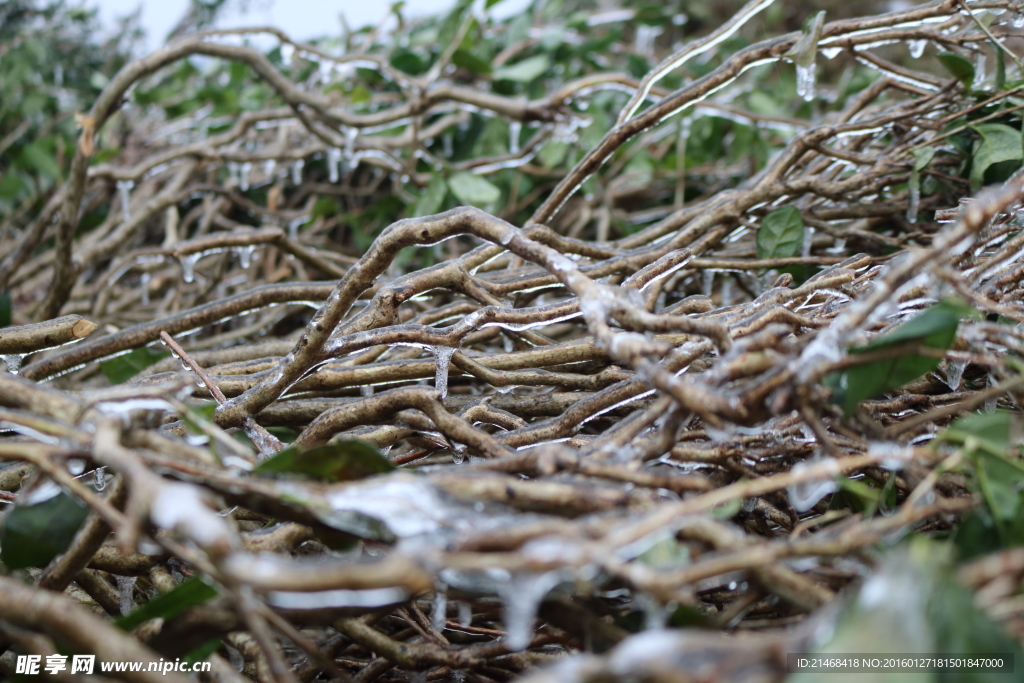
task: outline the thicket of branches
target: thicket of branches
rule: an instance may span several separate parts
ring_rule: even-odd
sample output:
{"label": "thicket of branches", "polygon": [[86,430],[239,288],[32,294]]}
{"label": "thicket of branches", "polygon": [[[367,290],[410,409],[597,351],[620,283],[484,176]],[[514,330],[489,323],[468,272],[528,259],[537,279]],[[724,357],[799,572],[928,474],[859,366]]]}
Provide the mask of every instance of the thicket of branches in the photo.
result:
{"label": "thicket of branches", "polygon": [[[787,677],[787,652],[1019,653],[1024,633],[1024,465],[1019,452],[1024,394],[1024,186],[1022,8],[1007,0],[950,0],[849,20],[770,0],[713,12],[705,3],[538,1],[525,13],[497,22],[486,4],[461,0],[447,17],[407,21],[398,5],[382,24],[304,45],[271,28],[193,32],[140,59],[126,58],[130,31],[101,46],[88,14],[21,0],[0,8],[0,283],[3,292],[0,467],[0,673],[15,676],[19,654],[93,653],[102,661],[210,660],[209,681],[777,681]],[[947,671],[934,681],[977,679]]]}

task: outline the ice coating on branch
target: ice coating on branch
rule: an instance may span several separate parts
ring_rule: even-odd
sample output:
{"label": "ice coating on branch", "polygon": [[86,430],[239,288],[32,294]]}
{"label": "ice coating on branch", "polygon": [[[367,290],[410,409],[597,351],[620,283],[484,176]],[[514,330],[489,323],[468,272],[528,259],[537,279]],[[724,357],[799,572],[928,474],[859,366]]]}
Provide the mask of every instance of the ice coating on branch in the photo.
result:
{"label": "ice coating on branch", "polygon": [[923,39],[907,40],[908,49],[911,57],[915,59],[920,59],[923,55],[928,41]]}
{"label": "ice coating on branch", "polygon": [[115,576],[120,596],[120,611],[122,616],[128,615],[132,610],[134,606],[134,598],[133,600],[134,589],[138,578],[134,576]]}
{"label": "ice coating on branch", "polygon": [[447,397],[448,379],[451,358],[457,349],[451,347],[437,346],[432,346],[428,348],[433,354],[435,358],[435,387],[441,394],[442,399]]}
{"label": "ice coating on branch", "polygon": [[105,466],[97,467],[93,472],[94,479],[93,484],[96,491],[103,491],[106,486],[106,479]]}
{"label": "ice coating on branch", "polygon": [[282,609],[309,610],[348,607],[370,608],[396,604],[408,599],[408,592],[399,586],[358,590],[340,589],[313,592],[285,591],[271,591],[267,598],[269,603]]}
{"label": "ice coating on branch", "polygon": [[802,97],[805,101],[811,101],[815,98],[816,84],[816,63],[812,62],[805,66],[798,64],[796,66],[796,86],[798,95]]}
{"label": "ice coating on branch", "polygon": [[233,536],[231,529],[226,520],[208,507],[202,497],[202,489],[196,486],[162,480],[150,506],[150,516],[154,524],[160,527],[175,530],[201,547],[206,548],[217,546],[230,547]]}
{"label": "ice coating on branch", "polygon": [[437,532],[449,522],[451,508],[441,497],[436,489],[426,482],[412,479],[395,479],[379,483],[345,487],[326,498],[334,511],[355,511],[382,521],[394,535],[402,538]]}
{"label": "ice coating on branch", "polygon": [[120,180],[115,184],[119,193],[122,209],[123,220],[126,221],[130,220],[130,193],[134,186],[134,182],[130,180]]}
{"label": "ice coating on branch", "polygon": [[1014,28],[1024,28],[1024,12],[1018,11],[1013,13],[1011,19],[1011,23]]}
{"label": "ice coating on branch", "polygon": [[[822,477],[798,482],[789,486],[787,490],[791,504],[798,513],[804,513],[816,505],[821,499],[837,490],[837,486],[833,476],[840,474],[837,466],[834,473],[826,474]],[[797,475],[810,469],[820,467],[821,463],[835,463],[834,458],[816,463],[798,463],[791,470],[792,474]]]}

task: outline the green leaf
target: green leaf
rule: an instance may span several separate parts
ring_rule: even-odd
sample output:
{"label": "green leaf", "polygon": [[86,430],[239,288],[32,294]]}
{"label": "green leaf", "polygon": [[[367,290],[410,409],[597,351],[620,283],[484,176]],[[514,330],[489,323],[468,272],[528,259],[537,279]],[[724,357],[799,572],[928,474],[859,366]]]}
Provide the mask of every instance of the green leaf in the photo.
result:
{"label": "green leaf", "polygon": [[5,290],[0,295],[0,328],[10,326],[12,321],[12,300],[9,292]]}
{"label": "green leaf", "polygon": [[186,609],[207,602],[218,594],[217,589],[197,577],[190,577],[167,593],[159,595],[129,614],[115,620],[116,625],[126,632],[134,629],[145,622],[155,618],[170,619]]}
{"label": "green leaf", "polygon": [[762,259],[797,256],[801,251],[804,238],[804,224],[798,208],[792,206],[787,206],[773,211],[764,217],[756,234],[756,250],[757,258]]}
{"label": "green leaf", "polygon": [[538,151],[538,158],[542,166],[549,169],[554,168],[560,164],[564,160],[569,148],[569,144],[562,141],[549,141]]}
{"label": "green leaf", "polygon": [[940,443],[950,443],[960,445],[969,453],[980,449],[995,455],[1004,455],[1010,447],[1024,440],[1024,426],[1020,417],[1005,410],[998,410],[991,413],[983,412],[970,414],[957,419],[937,437],[936,441]]}
{"label": "green leaf", "polygon": [[975,76],[975,71],[972,62],[964,56],[951,52],[941,52],[937,54],[937,58],[947,70],[952,75],[964,84],[965,88],[969,90],[973,84]]}
{"label": "green leaf", "polygon": [[421,74],[427,70],[428,66],[415,52],[404,50],[396,53],[390,58],[391,65],[397,69],[410,75],[417,75]]}
{"label": "green leaf", "polygon": [[794,46],[785,56],[792,58],[797,65],[803,67],[808,67],[814,64],[816,58],[818,43],[820,39],[826,13],[825,11],[820,11],[806,19],[803,29],[803,34]]}
{"label": "green leaf", "polygon": [[448,179],[448,187],[460,202],[468,205],[479,206],[490,204],[499,200],[501,196],[500,190],[484,178],[468,172],[460,172]]}
{"label": "green leaf", "polygon": [[61,170],[52,154],[44,150],[40,144],[36,143],[31,143],[22,148],[19,158],[19,162],[22,166],[34,169],[44,176],[54,180],[59,180],[61,176]]}
{"label": "green leaf", "polygon": [[539,55],[522,60],[512,65],[504,65],[494,70],[493,74],[495,79],[502,80],[507,80],[524,83],[533,81],[540,76],[548,69],[549,61],[547,55]]}
{"label": "green leaf", "polygon": [[393,471],[396,467],[368,443],[356,440],[342,440],[332,442],[326,445],[305,450],[295,446],[284,449],[257,467],[254,472],[259,474],[274,473],[292,473],[308,475],[329,482],[349,481]]}
{"label": "green leaf", "polygon": [[477,56],[466,50],[460,48],[455,51],[452,56],[452,62],[457,66],[476,74],[489,74],[491,71],[491,66],[487,61]]}
{"label": "green leaf", "polygon": [[[861,401],[878,396],[901,386],[933,370],[938,366],[940,358],[912,354],[880,360],[850,368],[839,383],[841,387],[845,385],[845,394],[842,400],[846,414],[851,415]],[[850,349],[851,354],[880,350],[907,343],[917,342],[923,346],[945,350],[951,346],[961,318],[978,315],[974,310],[956,301],[944,300],[865,346]]]}
{"label": "green leaf", "polygon": [[413,210],[413,217],[437,214],[443,203],[448,189],[444,177],[439,174],[434,174],[430,181],[417,202]]}
{"label": "green leaf", "polygon": [[[2,539],[0,543],[0,557],[8,568],[44,567],[55,557],[68,548],[88,514],[88,508],[76,498],[63,491],[44,501],[33,504],[17,504],[7,515],[4,521]],[[30,492],[26,497],[32,497]]]}
{"label": "green leaf", "polygon": [[710,511],[712,516],[718,519],[730,519],[739,513],[742,503],[742,502],[739,498],[714,506]]}
{"label": "green leaf", "polygon": [[142,347],[133,350],[100,363],[101,369],[111,384],[119,384],[127,381],[142,371],[160,360],[169,356],[170,352],[155,348],[147,347]]}
{"label": "green leaf", "polygon": [[219,649],[222,643],[221,638],[213,638],[208,641],[200,645],[187,653],[182,657],[182,661],[189,664],[193,664],[197,662],[204,662]]}
{"label": "green leaf", "polygon": [[14,172],[17,168],[12,167],[7,169],[5,173],[0,178],[0,199],[10,199],[16,197],[23,188],[24,184],[18,174]]}
{"label": "green leaf", "polygon": [[1024,156],[1022,149],[1022,137],[1020,131],[1004,124],[994,123],[982,123],[970,127],[982,136],[975,142],[970,175],[970,183],[971,191],[975,192],[985,184],[985,174],[992,166],[1005,162],[1020,161]]}

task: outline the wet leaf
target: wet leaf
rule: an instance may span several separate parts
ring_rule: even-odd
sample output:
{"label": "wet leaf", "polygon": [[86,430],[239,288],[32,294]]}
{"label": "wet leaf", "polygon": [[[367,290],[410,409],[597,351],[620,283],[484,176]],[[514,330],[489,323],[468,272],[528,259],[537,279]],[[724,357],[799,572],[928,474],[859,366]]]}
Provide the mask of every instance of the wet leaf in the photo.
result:
{"label": "wet leaf", "polygon": [[156,348],[142,347],[100,363],[101,369],[111,384],[120,384],[129,380],[140,372],[164,358],[171,356],[170,352]]}
{"label": "wet leaf", "polygon": [[306,449],[295,446],[283,450],[258,466],[253,472],[261,474],[274,473],[289,473],[306,475],[329,482],[350,481],[388,472],[395,469],[394,465],[369,444],[356,440],[333,441],[327,445]]}
{"label": "wet leaf", "polygon": [[501,193],[499,189],[482,177],[466,172],[454,174],[448,181],[448,185],[454,195],[464,204],[475,206],[482,206],[496,202],[500,199]]}
{"label": "wet leaf", "polygon": [[0,540],[0,557],[8,568],[45,567],[51,560],[69,547],[81,525],[88,515],[88,508],[76,498],[62,490],[56,495],[44,501],[30,505],[16,504],[4,520],[2,540]]}
{"label": "wet leaf", "polygon": [[[839,381],[839,385],[846,390],[842,400],[845,412],[850,415],[861,401],[885,394],[935,369],[940,362],[939,358],[914,354],[907,354],[875,361],[848,369]],[[977,315],[975,311],[959,302],[944,300],[865,346],[850,349],[851,354],[881,350],[908,343],[916,342],[923,346],[945,350],[951,346],[961,318]]]}
{"label": "wet leaf", "polygon": [[965,88],[970,89],[973,84],[975,76],[975,71],[974,66],[970,60],[963,56],[952,52],[941,52],[937,54],[937,58],[947,70],[952,75],[964,84]]}
{"label": "wet leaf", "polygon": [[[987,183],[986,174],[994,166],[1008,162],[1020,162],[1023,156],[1021,132],[1004,124],[994,123],[984,123],[971,126],[981,137],[975,142],[970,173],[971,192],[975,192]],[[1012,172],[1021,164],[1013,163],[1011,168],[1005,170]],[[995,178],[991,181],[996,181],[1000,178]]]}
{"label": "wet leaf", "polygon": [[798,208],[792,206],[788,206],[773,211],[764,217],[757,232],[756,241],[756,248],[757,258],[762,259],[790,257],[800,255],[804,238],[804,224]]}
{"label": "wet leaf", "polygon": [[187,579],[167,593],[159,595],[129,614],[115,620],[116,625],[124,631],[130,631],[147,621],[157,618],[168,619],[172,618],[187,608],[202,604],[210,600],[218,594],[218,590],[198,577],[192,577]]}
{"label": "wet leaf", "polygon": [[448,188],[443,176],[438,174],[433,176],[427,186],[423,191],[413,210],[414,217],[436,214],[443,204]]}
{"label": "wet leaf", "polygon": [[548,57],[544,55],[539,55],[522,60],[512,65],[504,65],[494,70],[493,75],[496,80],[507,80],[526,83],[532,81],[540,76],[548,69],[549,63]]}

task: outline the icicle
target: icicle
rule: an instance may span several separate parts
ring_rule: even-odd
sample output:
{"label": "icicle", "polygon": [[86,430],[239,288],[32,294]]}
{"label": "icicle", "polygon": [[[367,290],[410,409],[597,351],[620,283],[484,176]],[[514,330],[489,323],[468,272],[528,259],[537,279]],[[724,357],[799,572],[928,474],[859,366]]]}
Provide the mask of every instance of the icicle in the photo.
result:
{"label": "icicle", "polygon": [[974,83],[977,84],[985,80],[986,70],[986,57],[985,53],[979,51],[976,56],[975,65],[975,79]]}
{"label": "icicle", "polygon": [[[799,514],[809,510],[828,494],[834,493],[838,488],[833,478],[827,478],[800,482],[789,486],[787,490],[791,504]],[[805,470],[813,465],[806,463],[799,463],[791,469],[793,474],[798,474],[801,470]]]}
{"label": "icicle", "polygon": [[104,490],[106,486],[106,480],[105,465],[97,468],[93,471],[94,479],[93,483],[95,490],[100,491]]}
{"label": "icicle", "polygon": [[360,392],[361,396],[366,397],[372,397],[374,394],[374,389],[373,385],[364,385],[360,387]]}
{"label": "icicle", "polygon": [[811,101],[815,98],[816,82],[816,63],[813,62],[806,66],[796,65],[797,85],[797,93],[806,101]]}
{"label": "icicle", "polygon": [[180,260],[182,268],[182,274],[184,282],[191,283],[194,281],[194,269],[197,262],[199,260],[200,254],[196,253],[182,256]]}
{"label": "icicle", "polygon": [[306,222],[306,218],[296,218],[289,222],[288,227],[288,233],[290,239],[295,240],[298,238],[298,228]]}
{"label": "icicle", "polygon": [[514,573],[512,577],[501,589],[501,596],[504,603],[504,625],[507,633],[506,645],[510,651],[520,651],[528,647],[533,637],[536,612],[546,595],[563,581],[562,572],[528,573]]}
{"label": "icicle", "polygon": [[920,203],[920,188],[918,183],[909,187],[909,197],[908,206],[906,214],[906,218],[908,222],[913,224],[917,222]]}
{"label": "icicle", "polygon": [[329,182],[333,184],[338,182],[340,177],[339,168],[342,156],[341,150],[332,147],[328,149],[327,156],[327,163],[329,178]]}
{"label": "icicle", "polygon": [[462,626],[466,627],[472,625],[473,618],[472,617],[472,604],[465,602],[457,602],[457,623]]}
{"label": "icicle", "polygon": [[456,349],[451,347],[437,346],[428,347],[434,355],[436,365],[435,378],[435,387],[441,394],[441,398],[447,398],[448,378],[450,363],[452,357]]}
{"label": "icicle", "polygon": [[349,127],[344,130],[345,143],[344,158],[346,168],[352,167],[355,152],[354,148],[356,139],[358,135],[358,129],[353,127]]}
{"label": "icicle", "polygon": [[653,56],[656,38],[663,32],[663,28],[659,26],[653,26],[645,24],[640,24],[636,27],[635,40],[635,51],[639,54],[645,56]]}
{"label": "icicle", "polygon": [[464,446],[457,444],[452,444],[452,449],[451,449],[453,465],[454,464],[458,465],[461,464],[465,461],[466,456],[465,452],[466,450]]}
{"label": "icicle", "polygon": [[141,299],[142,305],[150,305],[149,288],[151,280],[151,275],[148,271],[142,273],[140,277]]}
{"label": "icicle", "polygon": [[82,474],[85,468],[85,461],[77,458],[67,460],[67,468],[69,473],[76,477]]}
{"label": "icicle", "polygon": [[299,159],[294,162],[291,167],[291,176],[292,184],[297,185],[301,184],[302,180],[302,173],[304,165],[304,159]]}
{"label": "icicle", "polygon": [[514,155],[519,153],[520,148],[519,145],[519,140],[522,128],[521,122],[517,121],[513,121],[509,123],[509,153]]}
{"label": "icicle", "polygon": [[829,60],[833,59],[837,56],[843,51],[843,47],[822,47],[819,51],[825,58]]}
{"label": "icicle", "polygon": [[915,59],[920,59],[923,55],[928,41],[923,39],[918,40],[911,40],[907,41],[910,56]]}
{"label": "icicle", "polygon": [[1013,27],[1019,29],[1024,27],[1024,12],[1019,11],[1015,11],[1011,18],[1011,23]]}
{"label": "icicle", "polygon": [[449,133],[445,133],[442,137],[443,154],[446,158],[450,158],[454,155],[453,144],[453,136]]}
{"label": "icicle", "polygon": [[120,180],[115,184],[119,192],[122,209],[123,220],[127,222],[130,218],[130,193],[134,186],[134,182],[130,180]]}
{"label": "icicle", "polygon": [[19,373],[22,361],[26,354],[8,354],[0,356],[6,364],[8,372],[15,375]]}
{"label": "icicle", "polygon": [[240,175],[240,165],[235,162],[228,162],[227,167],[229,175],[228,184],[229,187],[235,187],[239,186],[241,182]]}
{"label": "icicle", "polygon": [[250,186],[249,181],[250,174],[252,170],[253,164],[250,162],[244,162],[239,169],[239,183],[241,191],[248,191]]}
{"label": "icicle", "polygon": [[264,175],[269,178],[273,177],[274,173],[276,169],[276,163],[277,163],[275,159],[266,159],[263,164],[263,169]]}
{"label": "icicle", "polygon": [[702,274],[702,291],[705,296],[711,296],[713,288],[716,271],[709,269],[705,269]]}
{"label": "icicle", "polygon": [[434,597],[432,613],[432,625],[435,631],[442,632],[445,627],[447,619],[447,596],[445,590],[440,586]]}
{"label": "icicle", "polygon": [[239,248],[237,253],[239,258],[240,265],[242,269],[248,269],[251,265],[253,256],[256,250],[256,245],[248,245]]}
{"label": "icicle", "polygon": [[125,616],[129,614],[134,606],[134,601],[133,596],[136,583],[138,577],[115,576],[120,596],[120,607],[121,615]]}
{"label": "icicle", "polygon": [[815,230],[813,227],[807,226],[804,231],[803,241],[801,251],[801,256],[805,257],[809,257],[811,252]]}

